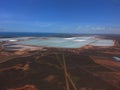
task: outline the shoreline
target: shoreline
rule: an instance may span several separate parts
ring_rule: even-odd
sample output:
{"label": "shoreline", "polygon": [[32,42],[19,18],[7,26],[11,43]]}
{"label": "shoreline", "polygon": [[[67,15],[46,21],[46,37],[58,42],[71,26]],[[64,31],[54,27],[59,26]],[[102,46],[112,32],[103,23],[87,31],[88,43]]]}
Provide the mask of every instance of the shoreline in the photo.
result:
{"label": "shoreline", "polygon": [[[5,47],[6,48],[10,48],[14,47],[14,46],[19,48],[22,47],[22,48],[27,47],[36,48],[34,47],[39,48],[51,48],[66,49],[78,49],[89,46],[94,47],[102,47],[100,48],[104,47],[105,48],[110,47],[114,47],[114,45],[108,45],[104,46],[104,44],[102,45],[96,45],[98,44],[95,45],[96,42],[103,39],[104,40],[108,40],[106,39],[102,37],[101,38],[96,36],[94,37],[96,40],[92,42],[87,43],[89,44],[81,45],[80,47],[76,46],[78,47],[66,47],[68,46],[64,47],[56,46],[40,45],[36,45],[24,44],[18,43],[16,42],[31,40],[39,39],[44,40],[45,38],[45,40],[50,38],[46,37],[26,37],[12,38],[8,39],[4,41],[4,37],[3,39],[2,37],[3,41],[2,40],[1,43],[3,42],[3,44]],[[74,38],[81,38],[81,37],[78,37],[64,38],[63,36],[63,38],[67,40],[71,40],[71,38],[73,39]],[[81,41],[81,39],[79,39],[80,42],[79,43],[83,42],[85,41]],[[83,38],[87,36],[82,36],[82,37]],[[114,43],[115,43],[114,39],[113,42]],[[51,38],[53,38],[52,36]],[[54,38],[56,38],[55,36]],[[109,40],[111,39],[107,39]],[[73,43],[75,43],[74,41]]]}

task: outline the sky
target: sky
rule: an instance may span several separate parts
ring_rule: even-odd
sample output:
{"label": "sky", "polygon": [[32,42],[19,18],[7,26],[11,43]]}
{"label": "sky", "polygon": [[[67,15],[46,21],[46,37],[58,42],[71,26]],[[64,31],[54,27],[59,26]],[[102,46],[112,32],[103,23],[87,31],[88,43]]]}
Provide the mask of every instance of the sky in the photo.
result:
{"label": "sky", "polygon": [[59,33],[75,33],[96,34],[120,34],[120,0],[0,0],[0,32],[30,32]]}

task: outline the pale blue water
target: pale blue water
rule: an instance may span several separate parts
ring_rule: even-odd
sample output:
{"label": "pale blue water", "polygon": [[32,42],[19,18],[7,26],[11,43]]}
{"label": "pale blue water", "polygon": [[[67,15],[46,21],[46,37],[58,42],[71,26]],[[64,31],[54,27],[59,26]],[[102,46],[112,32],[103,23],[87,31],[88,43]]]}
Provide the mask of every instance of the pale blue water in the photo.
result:
{"label": "pale blue water", "polygon": [[113,46],[114,43],[113,40],[101,40],[95,41],[97,40],[93,37],[79,37],[65,38],[51,37],[49,38],[44,39],[42,38],[31,39],[27,40],[18,42],[19,44],[32,45],[43,46],[50,47],[65,48],[79,48],[89,44],[91,45],[98,46]]}
{"label": "pale blue water", "polygon": [[99,40],[89,45],[98,46],[113,46],[114,45],[114,41],[112,40]]}
{"label": "pale blue water", "polygon": [[11,38],[0,38],[0,41],[6,41],[15,40],[15,41],[28,39],[32,37],[14,37],[16,38],[13,37]]}

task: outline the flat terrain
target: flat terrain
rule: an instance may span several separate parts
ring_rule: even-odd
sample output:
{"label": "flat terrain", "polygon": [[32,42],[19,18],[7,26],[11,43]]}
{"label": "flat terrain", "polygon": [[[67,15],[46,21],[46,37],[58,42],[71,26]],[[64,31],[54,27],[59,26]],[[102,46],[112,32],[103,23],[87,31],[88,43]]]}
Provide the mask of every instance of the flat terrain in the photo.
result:
{"label": "flat terrain", "polygon": [[99,47],[89,46],[89,45],[79,49],[66,49],[48,48],[44,48],[47,50],[43,51],[39,50],[31,51],[26,51],[28,50],[22,51],[7,51],[1,50],[0,53],[0,90],[120,90],[120,62],[119,62],[113,58],[114,56],[119,57],[120,57],[120,48],[118,44],[119,42],[113,47],[107,47],[109,48],[103,47]]}
{"label": "flat terrain", "polygon": [[[72,53],[70,52],[54,51],[50,53],[51,50],[46,53],[47,52],[39,52],[41,51],[33,52],[36,54],[32,55],[23,57],[17,57],[13,59],[0,64],[0,84],[1,90],[17,90],[17,88],[21,90],[23,90],[20,88],[26,88],[26,84],[29,88],[33,87],[37,90],[66,90],[66,85],[64,69],[64,60],[66,64],[67,71],[66,71],[68,76],[67,76],[70,89],[71,90],[75,90],[75,88],[78,90],[85,90],[89,89],[94,90],[118,90],[120,89],[119,85],[120,81],[120,68],[119,70],[120,65],[119,62],[116,61],[109,58],[101,57],[102,56],[87,55]],[[26,90],[28,89],[23,89]],[[69,75],[69,79],[68,77]]]}

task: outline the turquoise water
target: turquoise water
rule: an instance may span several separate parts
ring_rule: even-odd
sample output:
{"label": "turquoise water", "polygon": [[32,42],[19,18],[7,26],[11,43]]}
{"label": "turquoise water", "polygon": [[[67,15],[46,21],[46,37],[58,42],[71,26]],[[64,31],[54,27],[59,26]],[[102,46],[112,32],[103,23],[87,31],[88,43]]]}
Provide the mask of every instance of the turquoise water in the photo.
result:
{"label": "turquoise water", "polygon": [[112,46],[114,44],[113,40],[99,40],[95,41],[97,40],[93,37],[78,37],[64,38],[51,37],[49,38],[41,38],[31,39],[23,41],[18,42],[19,44],[32,45],[43,46],[50,47],[65,48],[79,48],[89,44],[91,45],[98,46]]}

